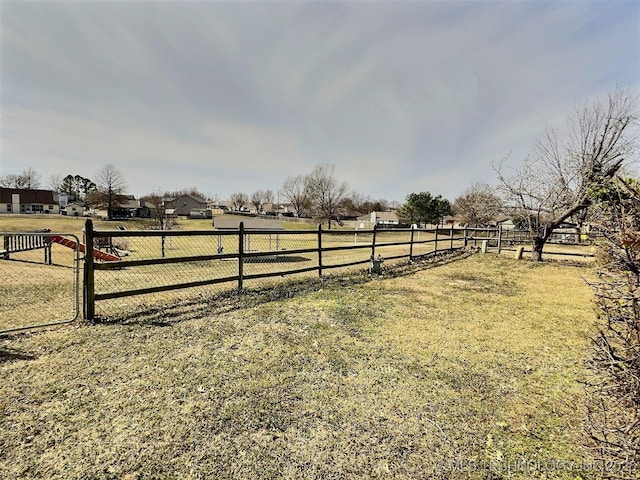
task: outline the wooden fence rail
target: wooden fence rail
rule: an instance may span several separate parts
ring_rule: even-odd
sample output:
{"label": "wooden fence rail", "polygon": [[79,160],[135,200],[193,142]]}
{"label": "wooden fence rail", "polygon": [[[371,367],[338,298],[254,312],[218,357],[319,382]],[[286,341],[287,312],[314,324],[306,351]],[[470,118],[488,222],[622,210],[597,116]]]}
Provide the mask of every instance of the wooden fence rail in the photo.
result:
{"label": "wooden fence rail", "polygon": [[[440,252],[454,250],[484,242],[490,248],[509,249],[530,241],[525,233],[492,228],[456,228],[452,227],[388,229],[380,228],[353,231],[323,229],[321,225],[315,230],[247,229],[241,221],[237,230],[190,231],[186,230],[166,231],[94,230],[92,220],[86,220],[84,245],[114,245],[120,241],[133,241],[162,242],[162,254],[141,253],[111,261],[102,261],[95,251],[88,247],[84,267],[84,319],[94,319],[96,302],[112,299],[227,283],[234,284],[238,290],[243,290],[246,281],[302,274],[315,273],[321,277],[329,270],[369,264],[371,269],[377,254],[384,261],[410,260]],[[171,255],[165,256],[165,241],[183,242],[180,245],[194,245],[199,242],[205,247],[173,251]],[[169,279],[162,284],[150,281],[155,274],[149,272],[150,267],[164,268]],[[122,279],[112,283],[100,282],[96,292],[96,279],[100,280],[102,275]],[[193,275],[188,274],[179,278],[171,273],[180,269],[190,271],[193,267]],[[296,262],[310,262],[306,265],[296,265]],[[180,254],[183,250],[188,250],[188,255]],[[199,279],[196,274],[206,276]]]}
{"label": "wooden fence rail", "polygon": [[[463,229],[446,228],[420,229],[378,229],[352,231],[323,229],[321,225],[315,230],[256,230],[246,229],[241,221],[238,231],[140,231],[118,230],[110,231],[94,230],[92,221],[87,219],[84,232],[86,245],[101,245],[127,238],[169,238],[192,237],[216,238],[218,245],[222,237],[237,238],[237,250],[231,253],[200,253],[193,255],[165,257],[121,259],[117,261],[97,262],[93,255],[87,254],[85,259],[83,303],[85,320],[95,318],[95,303],[104,300],[232,282],[236,284],[238,290],[243,290],[245,281],[314,272],[321,277],[329,270],[368,264],[378,254],[383,256],[385,261],[410,259],[443,251],[461,248],[467,245],[467,232]],[[140,267],[187,264],[216,261],[234,260],[236,264],[236,270],[233,274],[210,278],[177,282],[165,285],[142,286],[138,285],[109,291],[96,291],[96,277],[103,272],[127,271]],[[288,237],[303,239],[314,244],[305,248],[299,248],[253,251],[247,247],[251,242],[251,236],[275,236],[277,245]],[[245,266],[253,262],[272,261],[277,265],[288,265],[285,259],[303,255],[306,262],[314,258],[313,265],[295,268],[274,268],[268,272],[246,273]],[[329,262],[331,254],[342,254],[350,255],[338,261]],[[367,241],[357,241],[363,238],[371,239]],[[354,243],[349,242],[356,235]],[[415,253],[422,246],[422,252]]]}

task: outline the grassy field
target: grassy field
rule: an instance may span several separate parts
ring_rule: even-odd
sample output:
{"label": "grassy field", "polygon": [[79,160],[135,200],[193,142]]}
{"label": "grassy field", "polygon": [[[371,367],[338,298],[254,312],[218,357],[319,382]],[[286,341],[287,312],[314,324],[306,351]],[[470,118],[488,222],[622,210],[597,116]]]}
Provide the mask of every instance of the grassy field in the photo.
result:
{"label": "grassy field", "polygon": [[190,319],[161,312],[122,323],[70,327],[0,338],[0,478],[30,479],[259,478],[529,479],[533,478],[594,479],[587,454],[580,448],[586,336],[594,320],[590,291],[582,279],[590,270],[566,265],[517,262],[506,257],[474,255],[467,259],[393,278],[382,277],[365,283],[339,278],[310,282],[303,288],[280,288],[287,295],[249,294],[203,305]]}

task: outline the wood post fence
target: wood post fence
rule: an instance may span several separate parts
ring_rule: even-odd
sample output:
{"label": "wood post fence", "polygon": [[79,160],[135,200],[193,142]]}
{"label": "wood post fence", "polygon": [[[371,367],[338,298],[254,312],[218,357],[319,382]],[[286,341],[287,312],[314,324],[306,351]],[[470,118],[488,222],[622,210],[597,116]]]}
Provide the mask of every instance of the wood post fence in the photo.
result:
{"label": "wood post fence", "polygon": [[[319,277],[325,275],[327,270],[369,264],[372,271],[374,256],[379,255],[384,261],[401,260],[407,261],[441,252],[459,249],[487,241],[489,248],[505,249],[530,240],[519,232],[504,231],[494,228],[445,227],[423,228],[375,228],[367,230],[345,230],[325,229],[319,224],[316,230],[248,229],[241,221],[237,230],[212,230],[206,231],[168,230],[94,230],[92,221],[87,219],[84,232],[84,246],[116,245],[118,241],[139,242],[153,242],[153,238],[169,238],[169,244],[194,245],[199,242],[207,248],[180,251],[190,255],[179,255],[178,249],[167,257],[163,247],[161,255],[137,253],[127,257],[118,258],[101,252],[96,248],[86,248],[83,281],[83,311],[85,319],[94,319],[96,314],[96,302],[130,296],[234,282],[238,291],[243,291],[246,281],[275,277],[316,272]],[[137,279],[134,274],[153,266],[165,269],[166,275],[173,278],[161,285]],[[101,277],[102,272],[110,272],[109,278],[120,275],[128,280],[105,286],[103,281],[97,289],[96,277]],[[174,280],[171,273],[173,268],[187,269],[200,264],[200,269],[194,267],[193,276]],[[259,238],[269,238],[258,246]],[[233,251],[224,253],[226,247]],[[200,278],[195,273],[208,276]],[[274,235],[277,241],[270,241]]]}

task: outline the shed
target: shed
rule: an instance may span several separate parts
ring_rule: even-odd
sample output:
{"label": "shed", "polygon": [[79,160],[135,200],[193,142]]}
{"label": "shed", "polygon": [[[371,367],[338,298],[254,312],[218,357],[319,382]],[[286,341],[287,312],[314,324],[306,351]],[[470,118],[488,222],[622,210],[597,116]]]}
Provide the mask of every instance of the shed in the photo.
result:
{"label": "shed", "polygon": [[[241,222],[244,224],[244,247],[246,252],[264,250],[273,251],[275,241],[275,251],[281,250],[280,245],[280,240],[278,232],[285,230],[280,220],[270,220],[262,218],[227,216],[213,217],[213,225],[215,230],[229,231],[238,230]],[[255,242],[252,249],[251,233],[259,234],[261,230],[270,232],[262,234],[265,241],[265,235],[268,235],[268,244],[262,242],[260,238]],[[224,253],[222,246],[221,238],[218,237],[218,254]],[[275,229],[275,238],[271,235]]]}
{"label": "shed", "polygon": [[191,209],[189,214],[189,218],[194,219],[211,219],[212,217],[212,213],[211,209],[193,208],[195,209]]}
{"label": "shed", "polygon": [[245,230],[275,230],[284,231],[283,223],[279,220],[272,220],[261,218],[248,217],[244,218],[231,216],[218,216],[213,218],[213,227],[217,230],[238,230],[239,228],[240,222],[243,222]]}

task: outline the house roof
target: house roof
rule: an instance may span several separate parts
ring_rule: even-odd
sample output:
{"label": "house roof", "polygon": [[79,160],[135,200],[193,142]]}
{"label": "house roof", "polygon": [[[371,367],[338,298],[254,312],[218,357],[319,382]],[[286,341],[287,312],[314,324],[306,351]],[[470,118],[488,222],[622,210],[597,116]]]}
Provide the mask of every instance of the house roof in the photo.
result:
{"label": "house roof", "polygon": [[57,204],[58,202],[54,200],[53,191],[49,190],[23,189],[0,188],[0,203],[11,203],[12,199],[12,194],[19,194],[21,204]]}
{"label": "house roof", "polygon": [[188,194],[185,194],[170,198],[167,197],[163,198],[163,201],[168,202],[173,202],[183,198],[187,197],[192,199],[198,203],[202,204],[206,204],[207,202],[206,200],[196,196],[193,196]]}

